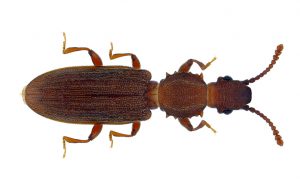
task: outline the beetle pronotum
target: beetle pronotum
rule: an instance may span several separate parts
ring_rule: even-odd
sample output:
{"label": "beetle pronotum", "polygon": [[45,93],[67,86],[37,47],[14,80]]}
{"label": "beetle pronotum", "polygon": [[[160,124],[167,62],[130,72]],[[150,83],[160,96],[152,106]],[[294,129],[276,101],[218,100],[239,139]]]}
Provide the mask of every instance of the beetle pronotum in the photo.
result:
{"label": "beetle pronotum", "polygon": [[269,118],[259,111],[252,107],[247,106],[251,100],[252,94],[251,89],[247,85],[258,80],[266,74],[271,69],[278,59],[283,49],[283,44],[278,45],[270,65],[261,73],[255,77],[243,81],[233,80],[230,76],[220,77],[214,82],[207,84],[203,79],[203,74],[195,74],[188,72],[194,62],[204,71],[215,59],[205,64],[197,60],[190,59],[181,66],[178,71],[171,75],[167,74],[165,79],[161,80],[160,83],[151,80],[151,74],[149,71],[140,69],[140,62],[136,55],[129,53],[113,54],[113,46],[111,45],[109,56],[111,60],[121,57],[130,56],[132,61],[132,67],[118,66],[103,66],[101,58],[92,50],[86,47],[70,47],[66,48],[66,37],[64,33],[63,52],[65,54],[83,50],[88,51],[94,66],[69,67],[55,70],[42,74],[30,82],[23,91],[24,100],[29,107],[37,113],[45,117],[58,121],[76,124],[94,124],[91,133],[87,139],[84,140],[63,136],[64,158],[66,154],[66,142],[73,143],[86,143],[96,138],[100,133],[104,124],[132,124],[132,130],[130,134],[125,134],[110,130],[109,137],[112,147],[113,143],[113,137],[131,137],[136,135],[140,127],[140,121],[148,120],[151,116],[151,110],[160,107],[161,110],[166,112],[167,116],[172,116],[178,119],[182,126],[191,131],[197,130],[205,126],[216,132],[205,120],[201,121],[198,126],[194,127],[191,124],[189,118],[196,116],[203,116],[203,110],[208,106],[217,109],[219,113],[229,114],[234,110],[244,109],[258,115],[270,125],[278,145],[283,146],[283,141],[278,131]]}

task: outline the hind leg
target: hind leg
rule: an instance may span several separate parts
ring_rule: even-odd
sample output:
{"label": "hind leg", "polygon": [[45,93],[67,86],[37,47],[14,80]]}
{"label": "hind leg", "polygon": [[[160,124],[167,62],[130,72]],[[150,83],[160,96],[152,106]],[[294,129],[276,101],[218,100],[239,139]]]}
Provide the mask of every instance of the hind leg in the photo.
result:
{"label": "hind leg", "polygon": [[78,51],[84,51],[82,50],[88,51],[88,53],[90,56],[95,67],[96,66],[102,66],[103,64],[101,59],[98,55],[97,53],[90,49],[86,47],[70,47],[66,48],[66,35],[67,34],[63,33],[64,38],[63,47],[63,54],[66,54]]}
{"label": "hind leg", "polygon": [[97,137],[100,133],[102,129],[103,125],[101,124],[94,124],[94,125],[90,134],[88,138],[88,139],[85,140],[77,139],[65,136],[63,138],[63,147],[64,151],[63,158],[65,158],[66,154],[66,142],[71,143],[87,143],[91,141]]}

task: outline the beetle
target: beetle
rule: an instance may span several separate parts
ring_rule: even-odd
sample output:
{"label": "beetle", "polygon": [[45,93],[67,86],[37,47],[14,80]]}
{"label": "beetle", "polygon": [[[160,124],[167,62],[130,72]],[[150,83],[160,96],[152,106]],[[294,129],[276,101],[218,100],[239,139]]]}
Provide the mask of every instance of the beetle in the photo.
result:
{"label": "beetle", "polygon": [[194,59],[189,59],[173,74],[166,74],[166,78],[161,80],[160,83],[151,80],[151,72],[142,69],[138,58],[135,54],[129,53],[123,53],[113,54],[113,46],[111,43],[111,48],[109,52],[109,56],[111,60],[126,56],[131,57],[132,63],[132,67],[119,66],[103,66],[102,61],[96,52],[86,47],[70,47],[66,48],[66,36],[64,32],[63,50],[63,54],[67,54],[79,51],[87,51],[90,56],[94,66],[87,66],[67,67],[47,72],[33,79],[23,90],[23,97],[26,104],[35,112],[45,117],[58,121],[75,124],[92,124],[93,127],[90,134],[87,139],[77,139],[66,136],[63,136],[63,146],[64,152],[63,157],[66,157],[66,142],[71,143],[88,143],[97,137],[101,132],[103,125],[111,125],[132,124],[132,129],[130,134],[125,134],[114,131],[110,131],[109,136],[112,148],[113,144],[113,137],[132,137],[136,135],[141,125],[140,121],[148,120],[151,116],[151,110],[159,107],[163,111],[165,111],[167,116],[172,116],[177,119],[183,127],[190,131],[195,131],[205,126],[216,132],[204,119],[194,128],[188,119],[195,116],[203,116],[203,111],[206,106],[216,108],[219,113],[229,114],[234,110],[242,109],[256,114],[266,121],[272,130],[278,145],[283,146],[283,141],[278,131],[269,118],[259,111],[252,107],[247,106],[251,102],[252,94],[251,89],[248,85],[259,79],[269,72],[278,59],[283,49],[283,44],[278,45],[270,65],[265,70],[255,77],[242,81],[234,80],[229,76],[219,77],[216,82],[206,83],[203,78],[203,74],[194,74],[188,71],[195,62],[203,71],[209,67],[212,62],[216,60],[216,57],[206,64]]}

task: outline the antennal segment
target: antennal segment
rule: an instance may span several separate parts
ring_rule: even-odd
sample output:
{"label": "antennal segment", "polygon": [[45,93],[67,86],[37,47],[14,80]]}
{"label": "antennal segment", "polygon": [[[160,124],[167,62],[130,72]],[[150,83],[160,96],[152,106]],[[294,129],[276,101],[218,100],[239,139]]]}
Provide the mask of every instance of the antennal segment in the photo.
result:
{"label": "antennal segment", "polygon": [[284,143],[281,136],[280,137],[279,132],[269,118],[259,111],[252,107],[250,107],[247,105],[244,107],[243,108],[244,110],[249,111],[256,114],[262,118],[268,123],[271,128],[273,132],[274,137],[275,135],[275,140],[276,140],[278,145],[283,146],[283,142]]}
{"label": "antennal segment", "polygon": [[257,80],[258,80],[266,74],[272,69],[273,65],[275,65],[276,62],[279,58],[280,54],[281,54],[284,47],[283,48],[283,44],[279,44],[281,45],[278,45],[276,50],[275,51],[275,55],[274,53],[273,58],[270,64],[269,65],[265,70],[255,77],[248,80],[248,79],[243,81],[243,83],[247,85],[251,83],[253,83]]}

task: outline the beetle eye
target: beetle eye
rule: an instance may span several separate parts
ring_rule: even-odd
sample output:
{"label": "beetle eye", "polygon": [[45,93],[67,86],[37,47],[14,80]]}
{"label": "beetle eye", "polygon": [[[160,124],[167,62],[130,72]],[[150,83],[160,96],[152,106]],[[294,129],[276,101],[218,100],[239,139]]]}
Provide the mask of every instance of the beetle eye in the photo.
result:
{"label": "beetle eye", "polygon": [[229,76],[225,76],[224,75],[223,80],[228,81],[232,81],[233,79]]}
{"label": "beetle eye", "polygon": [[233,110],[227,109],[223,111],[224,114],[229,115],[231,113],[232,113]]}

